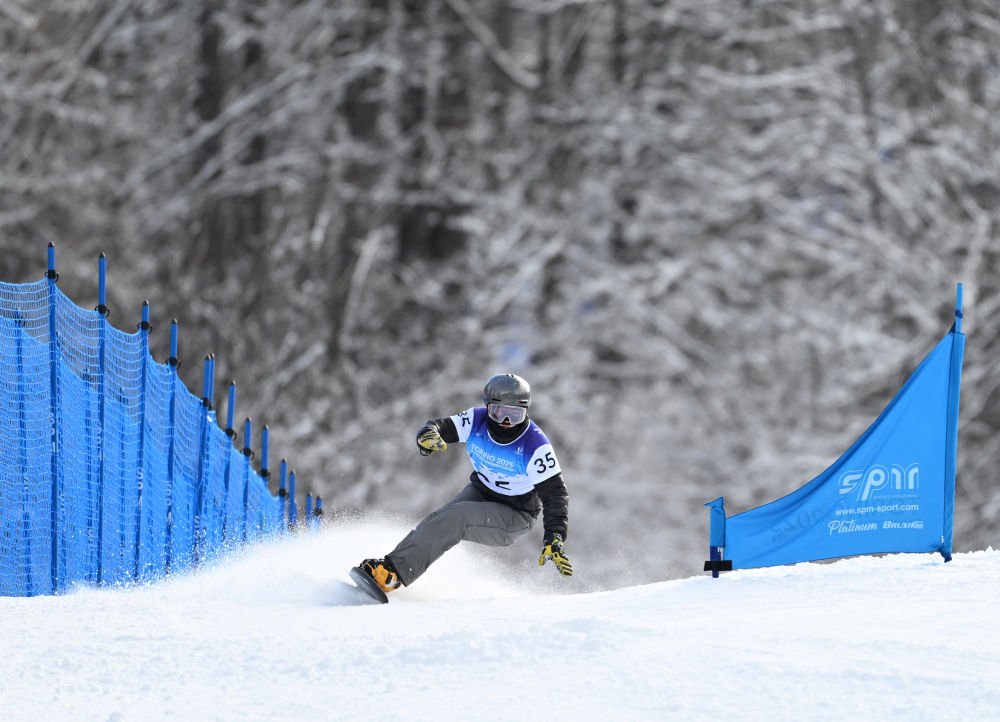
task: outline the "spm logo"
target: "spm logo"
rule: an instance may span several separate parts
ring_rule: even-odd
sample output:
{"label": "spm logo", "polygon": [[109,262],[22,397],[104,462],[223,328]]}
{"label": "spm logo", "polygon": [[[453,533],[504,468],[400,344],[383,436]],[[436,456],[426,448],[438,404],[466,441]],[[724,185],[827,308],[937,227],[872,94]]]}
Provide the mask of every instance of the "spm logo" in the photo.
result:
{"label": "spm logo", "polygon": [[867,501],[874,493],[890,488],[896,492],[916,491],[919,487],[919,465],[915,463],[907,467],[894,464],[888,469],[882,465],[875,465],[863,471],[848,471],[841,475],[839,482],[839,490],[842,495],[858,490],[859,494],[859,501]]}

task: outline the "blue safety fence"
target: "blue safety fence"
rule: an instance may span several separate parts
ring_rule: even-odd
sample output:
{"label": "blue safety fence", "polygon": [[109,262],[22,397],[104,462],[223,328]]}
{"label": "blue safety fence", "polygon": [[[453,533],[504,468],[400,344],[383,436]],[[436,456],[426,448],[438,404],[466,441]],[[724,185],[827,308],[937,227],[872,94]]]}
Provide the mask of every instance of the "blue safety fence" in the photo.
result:
{"label": "blue safety fence", "polygon": [[939,551],[947,562],[952,553],[960,385],[965,339],[962,329],[962,285],[958,283],[955,319],[950,331],[931,350],[878,418],[846,452],[821,474],[789,495],[764,505],[727,518],[722,497],[706,504],[710,509],[710,559],[704,567],[716,577],[720,571],[777,565],[864,554]]}
{"label": "blue safety fence", "polygon": [[[176,320],[171,327],[171,358],[165,363],[154,362],[149,351],[149,305],[144,303],[138,330],[129,334],[110,326],[105,298],[105,258],[100,256],[99,308],[89,312],[70,301],[57,286],[54,247],[49,245],[49,273],[38,283],[0,285],[0,596],[25,596],[59,593],[79,584],[103,586],[148,581],[215,559],[232,548],[285,532],[299,520],[294,498],[295,474],[282,459],[279,491],[275,497],[268,490],[267,427],[261,433],[261,470],[253,468],[252,424],[246,419],[243,449],[236,449],[233,422],[235,384],[230,385],[228,427],[220,429],[213,406],[214,358],[206,358],[202,398],[193,395],[178,377]],[[314,526],[323,508],[318,499],[315,513],[307,521]]]}

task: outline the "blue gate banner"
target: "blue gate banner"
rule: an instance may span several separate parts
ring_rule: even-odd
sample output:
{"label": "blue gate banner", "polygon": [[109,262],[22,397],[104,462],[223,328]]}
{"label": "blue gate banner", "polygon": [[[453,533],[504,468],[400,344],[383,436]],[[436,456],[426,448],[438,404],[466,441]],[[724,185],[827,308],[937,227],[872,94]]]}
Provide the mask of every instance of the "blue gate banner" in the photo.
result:
{"label": "blue gate banner", "polygon": [[947,561],[952,551],[959,390],[965,338],[961,331],[961,303],[959,299],[955,325],[922,362],[878,418],[840,458],[816,478],[790,494],[768,504],[725,518],[722,497],[705,505],[711,507],[711,546],[724,547],[722,559],[731,561],[734,570],[856,555],[879,553],[940,551]]}

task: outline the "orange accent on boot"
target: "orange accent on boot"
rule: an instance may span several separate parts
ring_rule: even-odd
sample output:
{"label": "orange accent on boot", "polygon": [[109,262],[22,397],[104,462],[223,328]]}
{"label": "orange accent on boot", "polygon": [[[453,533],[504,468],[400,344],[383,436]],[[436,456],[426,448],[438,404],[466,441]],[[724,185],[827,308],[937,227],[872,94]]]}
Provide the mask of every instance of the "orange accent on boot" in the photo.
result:
{"label": "orange accent on boot", "polygon": [[396,589],[400,584],[399,580],[397,575],[389,570],[382,564],[378,564],[372,571],[372,576],[381,589],[385,592],[390,592]]}

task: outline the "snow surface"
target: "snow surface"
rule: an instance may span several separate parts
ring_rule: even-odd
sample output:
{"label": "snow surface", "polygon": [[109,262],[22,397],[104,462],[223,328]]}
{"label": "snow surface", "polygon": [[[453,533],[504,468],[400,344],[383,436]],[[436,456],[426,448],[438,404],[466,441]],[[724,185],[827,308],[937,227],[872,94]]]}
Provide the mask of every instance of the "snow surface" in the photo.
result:
{"label": "snow surface", "polygon": [[461,545],[447,554],[412,587],[392,594],[390,605],[356,606],[345,582],[350,564],[396,540],[405,529],[368,522],[270,543],[202,571],[144,587],[114,590],[82,589],[60,597],[0,598],[0,717],[6,720],[188,720],[537,720],[983,720],[1000,718],[1000,627],[995,606],[1000,595],[1000,552],[989,550],[957,555],[948,565],[937,555],[896,555],[728,573],[586,594],[557,593],[561,580],[552,568],[501,569],[477,546]]}

